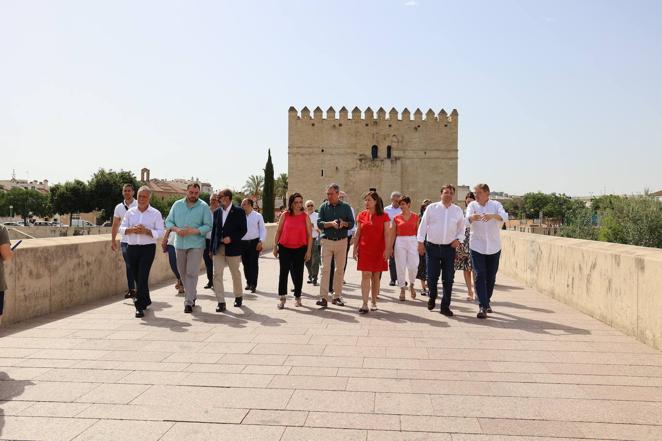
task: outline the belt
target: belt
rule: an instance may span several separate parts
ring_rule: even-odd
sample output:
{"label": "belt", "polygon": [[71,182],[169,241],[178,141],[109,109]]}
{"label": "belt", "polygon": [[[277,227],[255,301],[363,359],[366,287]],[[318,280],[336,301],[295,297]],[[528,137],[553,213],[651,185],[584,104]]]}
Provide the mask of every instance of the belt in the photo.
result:
{"label": "belt", "polygon": [[322,239],[333,241],[338,241],[342,240],[347,239],[347,237],[335,238],[326,237],[322,237]]}
{"label": "belt", "polygon": [[425,243],[426,246],[439,247],[451,247],[451,245],[449,244],[437,244],[427,241]]}
{"label": "belt", "polygon": [[259,241],[259,236],[258,238],[250,239],[242,239],[242,242],[246,242]]}

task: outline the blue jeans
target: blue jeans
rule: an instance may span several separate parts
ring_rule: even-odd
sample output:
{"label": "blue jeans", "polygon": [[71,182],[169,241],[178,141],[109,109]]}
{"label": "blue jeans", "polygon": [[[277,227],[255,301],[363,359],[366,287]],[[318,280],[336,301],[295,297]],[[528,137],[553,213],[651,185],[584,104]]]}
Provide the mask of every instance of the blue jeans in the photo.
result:
{"label": "blue jeans", "polygon": [[443,294],[441,302],[441,308],[445,309],[450,307],[452,289],[454,280],[455,268],[454,270],[455,249],[448,245],[435,245],[427,242],[425,243],[426,255],[426,260],[427,280],[430,299],[436,299],[438,294],[437,284],[441,273],[443,290]]}
{"label": "blue jeans", "polygon": [[167,249],[169,261],[170,266],[172,271],[178,280],[182,279],[181,278],[177,267],[176,250],[174,246],[175,245],[167,245]]}
{"label": "blue jeans", "polygon": [[475,289],[479,302],[480,307],[485,308],[489,307],[495,284],[497,271],[498,271],[500,256],[500,251],[494,254],[489,255],[481,254],[471,249],[471,255],[473,267],[476,274],[475,283]]}
{"label": "blue jeans", "polygon": [[135,290],[135,279],[132,269],[131,271],[128,255],[128,244],[124,242],[121,242],[121,249],[123,258],[125,262],[126,270],[126,274],[128,285],[128,290]]}

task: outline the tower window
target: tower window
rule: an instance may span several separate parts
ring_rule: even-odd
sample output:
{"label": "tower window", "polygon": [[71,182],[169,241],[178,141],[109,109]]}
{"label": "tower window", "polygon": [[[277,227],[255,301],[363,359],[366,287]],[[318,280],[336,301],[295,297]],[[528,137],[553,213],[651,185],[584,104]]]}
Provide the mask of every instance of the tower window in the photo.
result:
{"label": "tower window", "polygon": [[390,145],[387,146],[387,151],[386,155],[387,159],[391,159],[392,155],[392,146]]}
{"label": "tower window", "polygon": [[321,173],[322,178],[324,176],[324,172],[322,168]]}
{"label": "tower window", "polygon": [[371,155],[372,159],[377,159],[378,157],[378,147],[377,145],[373,145],[371,149]]}

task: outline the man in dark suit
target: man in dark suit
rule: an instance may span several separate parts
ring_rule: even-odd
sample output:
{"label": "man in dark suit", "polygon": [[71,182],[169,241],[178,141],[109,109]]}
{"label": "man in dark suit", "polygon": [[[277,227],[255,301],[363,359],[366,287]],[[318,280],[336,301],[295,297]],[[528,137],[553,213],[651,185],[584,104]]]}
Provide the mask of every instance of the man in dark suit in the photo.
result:
{"label": "man in dark suit", "polygon": [[239,308],[242,304],[242,297],[241,274],[239,268],[241,262],[242,244],[241,240],[247,231],[247,225],[246,216],[243,209],[238,206],[232,204],[232,193],[230,189],[223,189],[218,194],[218,199],[220,203],[220,207],[214,211],[211,244],[211,252],[213,256],[214,272],[214,280],[213,289],[217,297],[218,305],[216,312],[222,312],[226,310],[225,295],[223,280],[224,267],[229,266],[233,284],[233,291],[235,298],[234,306]]}

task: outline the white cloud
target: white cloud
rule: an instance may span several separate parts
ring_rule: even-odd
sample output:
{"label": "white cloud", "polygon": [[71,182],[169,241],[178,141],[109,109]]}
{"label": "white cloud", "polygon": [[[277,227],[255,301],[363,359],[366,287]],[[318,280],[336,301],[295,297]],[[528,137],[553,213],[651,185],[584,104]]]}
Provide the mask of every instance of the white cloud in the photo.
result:
{"label": "white cloud", "polygon": [[418,1],[414,0],[409,0],[404,3],[405,6],[417,6],[419,5]]}

